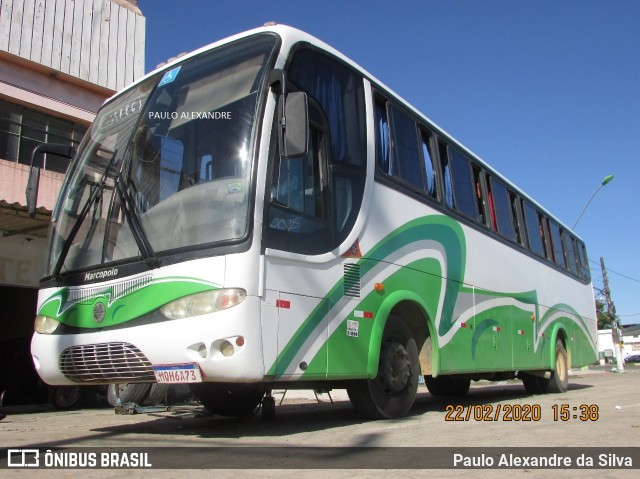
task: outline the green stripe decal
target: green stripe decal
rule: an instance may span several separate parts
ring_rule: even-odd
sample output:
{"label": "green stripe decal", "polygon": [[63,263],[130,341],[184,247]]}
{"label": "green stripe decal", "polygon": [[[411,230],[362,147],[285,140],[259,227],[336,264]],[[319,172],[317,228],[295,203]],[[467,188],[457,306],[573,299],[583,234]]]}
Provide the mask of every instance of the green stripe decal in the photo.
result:
{"label": "green stripe decal", "polygon": [[[415,219],[392,232],[371,249],[365,256],[357,262],[361,269],[361,276],[364,277],[379,261],[383,261],[399,249],[417,241],[431,240],[440,244],[445,252],[447,276],[444,306],[449,308],[452,313],[464,275],[464,267],[466,260],[466,250],[464,234],[459,224],[450,218],[445,216],[434,215]],[[275,377],[277,369],[283,370],[288,368],[309,337],[326,315],[327,305],[321,302],[307,318],[284,348],[266,374]],[[344,282],[342,278],[331,289],[325,298],[328,302],[329,309],[344,297]],[[453,325],[452,318],[449,323],[441,321],[439,333],[444,335]],[[443,316],[451,318],[451,314]]]}
{"label": "green stripe decal", "polygon": [[[38,314],[50,317],[70,326],[95,329],[118,325],[137,318],[156,310],[166,304],[177,299],[193,294],[219,289],[219,285],[194,278],[177,277],[154,279],[148,278],[114,284],[109,286],[62,288],[44,302],[40,308]],[[102,303],[106,308],[104,320],[98,323],[93,320],[93,313],[96,303]]]}
{"label": "green stripe decal", "polygon": [[[477,289],[464,284],[467,249],[465,235],[459,223],[448,216],[434,215],[412,220],[386,236],[355,262],[359,266],[363,284],[371,281],[374,275],[379,275],[383,264],[400,266],[384,278],[386,295],[370,292],[353,306],[345,302],[354,300],[344,296],[344,279],[337,281],[280,352],[266,374],[273,377],[289,374],[297,369],[294,360],[304,352],[305,344],[317,343],[318,335],[326,332],[320,327],[331,309],[344,317],[328,319],[333,323],[331,336],[319,349],[302,378],[321,374],[325,360],[329,377],[361,377],[362,373],[371,369],[367,355],[375,354],[375,341],[389,308],[384,299],[392,295],[404,295],[419,305],[436,324],[440,356],[444,362],[439,363],[439,370],[466,370],[487,369],[506,370],[517,364],[528,367],[541,366],[548,363],[547,356],[552,339],[561,327],[569,337],[595,349],[588,322],[567,304],[556,304],[541,317],[537,291],[511,293]],[[360,336],[357,340],[346,335],[347,319],[354,318],[354,309],[375,312],[375,321],[359,320]],[[401,264],[393,256],[411,244],[415,246],[410,264]],[[471,326],[463,329],[459,323],[462,314]],[[444,264],[432,257],[434,250],[439,250]],[[350,351],[343,359],[338,351]],[[424,248],[424,258],[419,258],[420,248]],[[433,242],[423,247],[417,242]],[[500,363],[491,364],[498,356]],[[459,336],[459,341],[451,341]]]}

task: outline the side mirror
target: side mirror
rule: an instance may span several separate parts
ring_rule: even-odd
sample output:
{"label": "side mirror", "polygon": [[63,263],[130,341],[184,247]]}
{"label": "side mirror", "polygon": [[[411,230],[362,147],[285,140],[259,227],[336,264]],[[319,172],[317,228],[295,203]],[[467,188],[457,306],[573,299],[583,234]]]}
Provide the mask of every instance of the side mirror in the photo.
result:
{"label": "side mirror", "polygon": [[306,155],[308,148],[308,133],[309,129],[308,108],[308,101],[306,93],[302,92],[291,92],[284,96],[285,105],[284,108],[284,115],[281,121],[283,139],[282,144],[283,148],[282,151],[282,158],[292,158]]}
{"label": "side mirror", "polygon": [[49,153],[64,157],[71,159],[75,154],[75,148],[67,144],[50,144],[44,143],[35,147],[32,153],[30,165],[30,171],[26,191],[26,198],[28,213],[30,217],[34,217],[36,212],[40,173],[40,167],[35,165],[35,159],[37,155]]}

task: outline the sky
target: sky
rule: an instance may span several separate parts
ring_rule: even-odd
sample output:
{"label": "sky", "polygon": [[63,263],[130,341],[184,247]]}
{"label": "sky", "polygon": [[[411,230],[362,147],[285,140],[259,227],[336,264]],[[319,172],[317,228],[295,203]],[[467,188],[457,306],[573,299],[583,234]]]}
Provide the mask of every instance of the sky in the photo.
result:
{"label": "sky", "polygon": [[363,67],[546,208],[570,228],[606,175],[614,175],[614,180],[599,190],[574,230],[587,244],[594,287],[604,287],[599,258],[604,258],[613,302],[623,324],[640,323],[640,200],[640,44],[640,2],[635,0],[422,0],[350,0],[280,0],[272,3],[261,0],[138,0],[146,22],[146,72],[171,57],[272,21],[299,28],[328,43]]}

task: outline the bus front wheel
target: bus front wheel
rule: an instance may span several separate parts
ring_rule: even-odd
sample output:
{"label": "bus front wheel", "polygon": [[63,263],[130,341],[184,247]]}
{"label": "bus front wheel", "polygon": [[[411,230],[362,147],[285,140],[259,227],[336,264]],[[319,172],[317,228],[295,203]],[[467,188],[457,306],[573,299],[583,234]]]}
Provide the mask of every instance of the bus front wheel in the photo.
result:
{"label": "bus front wheel", "polygon": [[377,419],[389,419],[402,417],[406,415],[412,406],[416,396],[420,369],[416,343],[408,327],[399,317],[390,316],[383,332],[380,354],[378,373],[375,378],[354,381],[346,388],[352,404],[357,411],[367,417]]}

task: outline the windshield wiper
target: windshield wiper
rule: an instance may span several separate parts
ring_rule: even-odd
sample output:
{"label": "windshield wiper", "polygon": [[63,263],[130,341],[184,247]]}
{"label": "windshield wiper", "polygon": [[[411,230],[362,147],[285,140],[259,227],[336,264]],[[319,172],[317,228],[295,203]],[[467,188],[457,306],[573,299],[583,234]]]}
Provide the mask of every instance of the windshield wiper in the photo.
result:
{"label": "windshield wiper", "polygon": [[68,236],[64,243],[52,274],[54,280],[59,281],[60,277],[60,273],[71,247],[72,243],[81,227],[84,220],[90,210],[91,206],[101,197],[106,185],[108,177],[117,157],[117,150],[115,150],[100,179],[95,189],[83,207],[83,208],[76,220]]}
{"label": "windshield wiper", "polygon": [[160,260],[156,257],[147,235],[139,219],[139,215],[135,212],[135,206],[133,201],[127,190],[122,177],[121,171],[115,178],[115,188],[121,200],[125,216],[129,224],[135,240],[144,260],[153,268],[160,266]]}

